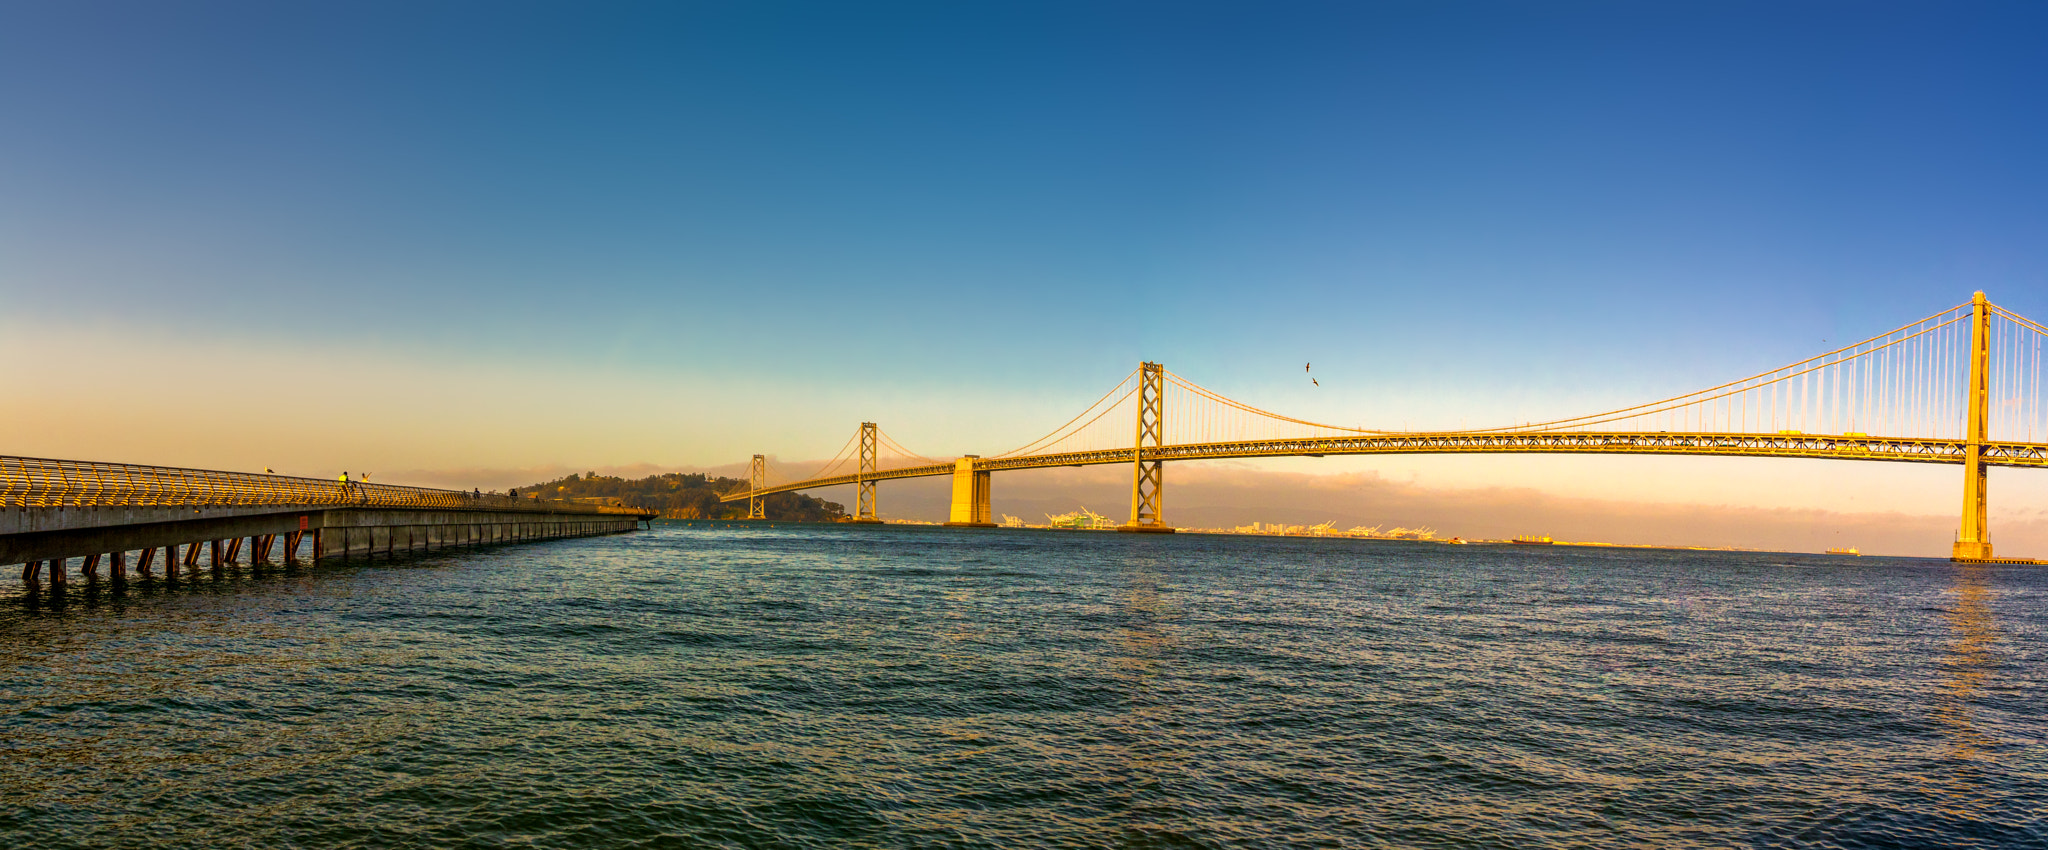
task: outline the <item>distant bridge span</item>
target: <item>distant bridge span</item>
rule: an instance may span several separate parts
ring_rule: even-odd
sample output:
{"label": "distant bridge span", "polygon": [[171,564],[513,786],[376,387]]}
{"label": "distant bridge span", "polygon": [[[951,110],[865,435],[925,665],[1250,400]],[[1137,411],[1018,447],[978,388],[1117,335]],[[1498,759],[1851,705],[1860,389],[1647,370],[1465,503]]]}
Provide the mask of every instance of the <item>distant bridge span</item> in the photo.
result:
{"label": "distant bridge span", "polygon": [[1470,431],[1393,432],[1315,423],[1259,410],[1193,384],[1149,361],[1059,430],[1004,455],[943,461],[915,455],[867,422],[834,460],[802,479],[774,482],[764,455],[755,455],[747,486],[723,495],[723,501],[749,500],[751,516],[764,517],[761,496],[845,484],[859,488],[854,521],[875,522],[876,481],[949,475],[954,479],[951,525],[990,526],[990,474],[997,471],[1126,463],[1133,467],[1132,518],[1122,531],[1173,531],[1162,519],[1163,464],[1172,461],[1327,455],[1519,453],[1700,455],[1956,464],[1965,468],[1963,517],[1951,557],[1969,561],[1995,560],[1986,528],[1988,466],[2048,468],[2048,404],[2043,404],[2041,359],[2048,328],[1990,304],[1979,291],[1970,302],[1828,354],[1694,393],[1589,416]]}
{"label": "distant bridge span", "polygon": [[[1451,433],[1372,437],[1276,440],[1146,447],[1143,460],[1173,461],[1341,455],[1519,453],[1706,455],[1957,464],[1966,464],[1967,443],[1951,440],[1913,440],[1825,435],[1719,434],[1578,432],[1574,433],[1479,435]],[[940,463],[878,470],[762,487],[721,496],[727,503],[780,493],[876,481],[954,475],[957,463]],[[1133,463],[1133,448],[1121,448],[1053,455],[994,459],[971,458],[973,472]],[[2048,443],[1985,443],[1983,463],[1988,466],[2048,467]]]}

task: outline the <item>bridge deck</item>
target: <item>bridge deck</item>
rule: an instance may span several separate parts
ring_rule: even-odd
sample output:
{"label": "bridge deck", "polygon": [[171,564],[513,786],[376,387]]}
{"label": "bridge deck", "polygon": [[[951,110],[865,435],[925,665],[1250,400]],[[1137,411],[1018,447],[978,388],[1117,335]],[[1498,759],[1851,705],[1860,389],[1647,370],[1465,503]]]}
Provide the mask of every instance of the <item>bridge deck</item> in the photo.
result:
{"label": "bridge deck", "polygon": [[[1960,439],[1908,439],[1852,435],[1675,433],[1671,432],[1512,432],[1491,434],[1445,433],[1374,435],[1169,445],[1144,450],[1144,460],[1172,461],[1290,456],[1455,453],[1645,454],[1803,458],[1866,461],[1963,464],[1968,444]],[[950,475],[957,469],[954,463],[882,469],[865,475],[848,474],[736,492],[722,497],[722,501],[736,501],[759,495],[881,480]],[[976,472],[1133,462],[1133,448],[1005,458],[975,459],[972,466]],[[2048,444],[2011,442],[1984,443],[1985,464],[2021,467],[2048,467]]]}
{"label": "bridge deck", "polygon": [[280,537],[286,542],[286,557],[295,557],[302,542],[310,539],[314,558],[447,546],[608,533],[632,530],[656,514],[646,509],[423,488],[333,481],[274,475],[0,456],[0,564],[24,564],[24,579],[35,581],[45,560],[53,563],[52,581],[62,581],[66,559],[84,557],[88,576],[104,554],[119,568],[125,552],[138,552],[139,563],[148,564],[159,549],[185,547],[189,564],[196,564],[198,546],[208,544],[232,561],[249,540],[252,563],[266,558]]}

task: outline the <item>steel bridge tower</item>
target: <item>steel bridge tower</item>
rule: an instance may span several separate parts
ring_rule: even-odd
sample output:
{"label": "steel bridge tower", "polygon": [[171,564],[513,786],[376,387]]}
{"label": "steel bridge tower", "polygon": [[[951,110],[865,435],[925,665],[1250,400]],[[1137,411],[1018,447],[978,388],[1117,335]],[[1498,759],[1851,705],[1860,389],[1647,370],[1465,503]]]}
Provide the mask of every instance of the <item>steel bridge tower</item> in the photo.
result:
{"label": "steel bridge tower", "polygon": [[[1176,529],[1163,523],[1163,461],[1157,456],[1164,441],[1164,368],[1161,363],[1142,362],[1139,372],[1138,402],[1135,419],[1135,441],[1133,455],[1133,478],[1130,520],[1120,531],[1135,532],[1171,533]],[[1147,458],[1148,440],[1152,458]]]}
{"label": "steel bridge tower", "polygon": [[871,476],[875,473],[877,457],[877,425],[872,422],[862,422],[859,434],[859,467],[856,479],[857,489],[856,512],[852,522],[863,523],[882,523],[876,512],[876,483]]}
{"label": "steel bridge tower", "polygon": [[1952,559],[1987,559],[1993,557],[1987,522],[1987,469],[1983,462],[1983,450],[1988,438],[1990,311],[1985,294],[1980,290],[1973,295],[1972,307],[1970,374],[1967,389],[1966,437],[1963,502],[1960,529],[1952,550]]}
{"label": "steel bridge tower", "polygon": [[764,483],[766,468],[764,455],[754,454],[749,469],[750,483],[749,510],[748,519],[753,520],[765,519],[765,512],[763,500],[759,493]]}

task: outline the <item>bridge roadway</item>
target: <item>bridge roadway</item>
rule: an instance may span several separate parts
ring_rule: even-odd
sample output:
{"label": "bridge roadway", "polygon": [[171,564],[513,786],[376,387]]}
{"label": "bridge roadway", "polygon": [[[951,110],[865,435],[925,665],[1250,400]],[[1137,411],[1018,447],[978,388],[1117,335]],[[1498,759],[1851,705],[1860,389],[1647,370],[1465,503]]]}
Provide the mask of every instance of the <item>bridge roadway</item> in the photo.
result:
{"label": "bridge roadway", "polygon": [[[1144,448],[1144,461],[1172,461],[1292,456],[1457,453],[1645,454],[1808,458],[1842,460],[1965,464],[1968,442],[1960,439],[1905,439],[1855,435],[1638,432],[1503,432],[1499,433],[1411,433],[1165,445]],[[737,501],[775,493],[892,479],[953,475],[960,471],[957,461],[827,477],[723,495],[722,501]],[[1132,463],[1134,448],[1126,448],[1002,458],[970,458],[975,473],[1022,469]],[[1982,455],[1985,465],[2048,468],[2048,443],[1985,442]]]}
{"label": "bridge roadway", "polygon": [[636,529],[655,512],[637,508],[409,487],[258,474],[0,456],[0,565],[21,564],[23,580],[33,589],[46,579],[55,587],[66,583],[73,558],[85,579],[96,579],[104,562],[112,580],[123,581],[130,566],[145,576],[160,562],[170,578],[183,568],[269,563],[273,556],[283,559],[367,556],[441,548],[617,533]]}

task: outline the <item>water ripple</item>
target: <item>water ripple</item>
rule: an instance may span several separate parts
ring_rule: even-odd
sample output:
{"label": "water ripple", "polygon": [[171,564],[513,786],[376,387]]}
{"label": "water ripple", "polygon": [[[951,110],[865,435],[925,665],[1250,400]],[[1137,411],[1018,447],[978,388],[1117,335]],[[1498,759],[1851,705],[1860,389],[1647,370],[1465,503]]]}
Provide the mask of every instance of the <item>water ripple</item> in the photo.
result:
{"label": "water ripple", "polygon": [[0,594],[0,839],[8,847],[962,847],[1598,847],[2048,847],[2048,728],[2039,705],[2048,663],[2048,572],[1893,559],[1393,544],[1357,541],[962,532],[888,528],[661,528],[655,532],[163,583],[77,587],[61,599]]}

